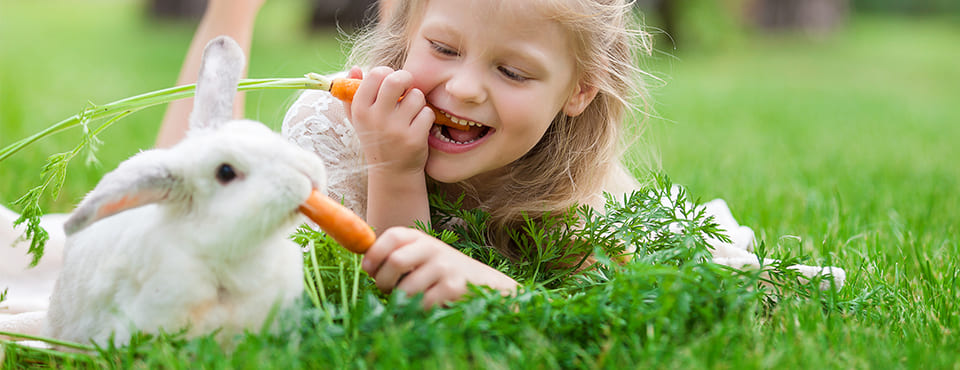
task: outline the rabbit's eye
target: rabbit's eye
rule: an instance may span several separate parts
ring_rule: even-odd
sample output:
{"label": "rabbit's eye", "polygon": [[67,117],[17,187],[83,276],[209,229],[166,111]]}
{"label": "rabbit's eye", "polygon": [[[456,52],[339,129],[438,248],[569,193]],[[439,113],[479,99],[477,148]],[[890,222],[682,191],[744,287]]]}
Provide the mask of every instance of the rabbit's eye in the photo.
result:
{"label": "rabbit's eye", "polygon": [[228,183],[233,180],[238,176],[231,165],[225,163],[217,167],[216,173],[216,177],[219,182],[223,184]]}

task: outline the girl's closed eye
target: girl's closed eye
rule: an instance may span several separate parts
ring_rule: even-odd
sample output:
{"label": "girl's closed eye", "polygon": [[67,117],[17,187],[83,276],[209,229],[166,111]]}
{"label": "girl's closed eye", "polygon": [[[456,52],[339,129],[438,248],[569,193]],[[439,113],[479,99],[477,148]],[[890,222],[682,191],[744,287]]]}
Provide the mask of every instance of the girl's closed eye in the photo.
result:
{"label": "girl's closed eye", "polygon": [[530,78],[518,71],[509,67],[503,66],[496,67],[500,72],[502,74],[509,79],[514,81],[521,82],[527,81]]}
{"label": "girl's closed eye", "polygon": [[433,51],[441,55],[448,56],[459,56],[459,52],[445,44],[437,41],[429,40],[430,45]]}

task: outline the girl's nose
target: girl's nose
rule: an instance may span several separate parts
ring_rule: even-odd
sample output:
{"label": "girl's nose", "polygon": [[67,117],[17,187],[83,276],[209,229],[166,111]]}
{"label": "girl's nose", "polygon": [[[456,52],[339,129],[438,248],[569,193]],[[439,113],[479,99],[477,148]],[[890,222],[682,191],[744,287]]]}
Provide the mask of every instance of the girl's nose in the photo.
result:
{"label": "girl's nose", "polygon": [[469,65],[465,65],[461,68],[457,69],[447,81],[445,87],[448,93],[453,97],[463,102],[475,104],[483,103],[487,98],[486,84],[483,79],[483,72],[474,66]]}

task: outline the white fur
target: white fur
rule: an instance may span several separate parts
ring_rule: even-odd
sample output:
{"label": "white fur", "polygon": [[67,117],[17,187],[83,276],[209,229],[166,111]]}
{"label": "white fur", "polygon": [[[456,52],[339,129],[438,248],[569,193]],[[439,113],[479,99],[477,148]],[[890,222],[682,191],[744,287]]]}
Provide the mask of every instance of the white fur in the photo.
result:
{"label": "white fur", "polygon": [[[144,151],[127,160],[101,180],[94,190],[83,200],[66,223],[67,237],[63,266],[49,304],[47,334],[55,338],[84,343],[90,341],[105,345],[113,334],[115,344],[126,344],[132,332],[175,332],[186,328],[188,337],[221,329],[220,339],[249,330],[258,331],[274,305],[289,306],[303,291],[302,256],[298,246],[287,237],[303,219],[296,210],[314,188],[325,189],[323,165],[316,156],[299,148],[258,122],[230,119],[232,101],[243,65],[242,52],[233,40],[223,37],[211,41],[205,49],[189,136],[173,148]],[[238,176],[225,184],[215,176],[221,164],[230,164]],[[114,204],[122,205],[118,211],[112,208]]]}

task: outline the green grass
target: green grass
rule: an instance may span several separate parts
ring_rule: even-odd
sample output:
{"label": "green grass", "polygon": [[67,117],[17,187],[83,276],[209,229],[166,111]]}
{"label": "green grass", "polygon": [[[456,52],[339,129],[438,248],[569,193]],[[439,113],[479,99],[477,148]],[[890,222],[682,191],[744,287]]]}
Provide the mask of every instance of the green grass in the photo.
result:
{"label": "green grass", "polygon": [[[748,38],[729,51],[679,52],[675,58],[659,55],[647,66],[666,82],[652,88],[657,118],[649,120],[646,143],[633,151],[703,199],[726,198],[739,222],[753,227],[774,255],[799,255],[811,264],[828,263],[846,268],[849,284],[839,292],[763,305],[737,277],[695,264],[676,269],[632,267],[607,285],[571,297],[541,290],[505,303],[497,297],[480,297],[450,309],[424,312],[394,296],[384,303],[365,294],[353,311],[334,309],[333,317],[307,309],[302,327],[286,329],[284,337],[261,334],[245,337],[235,352],[223,354],[209,339],[148,341],[127,351],[106,351],[101,361],[124,367],[172,364],[214,367],[404,366],[449,367],[465,365],[496,367],[620,367],[625,364],[663,367],[920,368],[956,368],[960,314],[958,227],[960,220],[959,112],[952,107],[959,99],[960,26],[954,20],[859,17],[838,34],[815,39],[786,35]],[[193,25],[157,23],[144,18],[136,2],[0,1],[0,145],[6,145],[81,110],[90,101],[101,103],[173,85]],[[298,1],[269,2],[259,20],[250,69],[250,77],[292,77],[337,69],[344,59],[334,32],[304,36]],[[153,142],[163,108],[154,108],[129,117],[102,136],[101,167],[73,165],[61,197],[46,204],[51,211],[67,211],[108,169]],[[47,155],[72,148],[80,134],[67,132],[36,144],[0,164],[0,199],[6,206],[39,181],[39,169]],[[292,96],[289,92],[248,93],[248,115],[277,127]],[[71,364],[69,358],[6,348],[8,365]],[[75,365],[84,365],[89,358],[77,357]]]}

